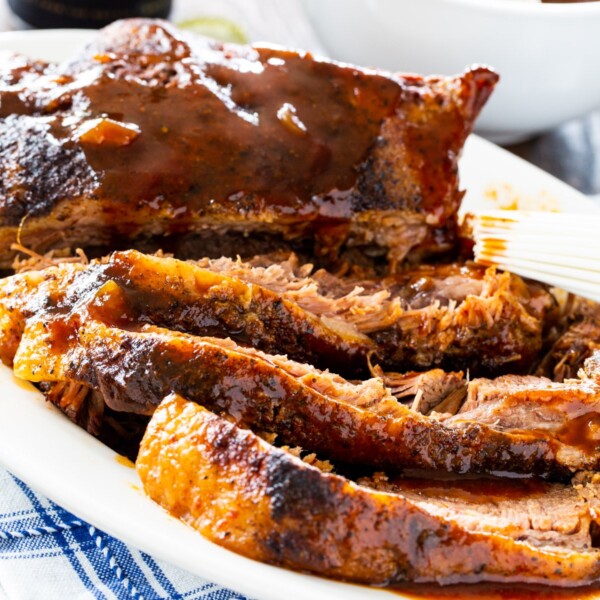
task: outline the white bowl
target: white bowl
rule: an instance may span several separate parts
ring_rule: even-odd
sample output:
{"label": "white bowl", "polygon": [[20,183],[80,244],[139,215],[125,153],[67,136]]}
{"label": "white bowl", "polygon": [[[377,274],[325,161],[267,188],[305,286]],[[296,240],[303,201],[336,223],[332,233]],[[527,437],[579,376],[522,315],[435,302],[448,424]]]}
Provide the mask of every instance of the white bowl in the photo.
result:
{"label": "white bowl", "polygon": [[477,132],[498,142],[516,141],[551,128],[600,106],[600,2],[565,4],[544,4],[522,0],[304,0],[313,24],[330,54],[339,60],[397,71],[450,74],[462,71],[466,65],[475,63],[492,65],[502,77],[497,89],[479,119]]}

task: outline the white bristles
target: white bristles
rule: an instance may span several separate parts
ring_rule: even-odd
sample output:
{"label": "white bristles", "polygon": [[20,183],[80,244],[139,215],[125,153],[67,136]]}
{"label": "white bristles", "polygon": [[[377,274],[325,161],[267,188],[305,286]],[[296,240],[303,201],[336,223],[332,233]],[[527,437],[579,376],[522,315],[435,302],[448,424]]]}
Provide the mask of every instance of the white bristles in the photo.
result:
{"label": "white bristles", "polygon": [[471,222],[475,244],[475,259],[484,264],[492,264],[519,275],[544,282],[596,301],[600,301],[600,214],[574,214],[545,212],[497,211],[473,216]]}

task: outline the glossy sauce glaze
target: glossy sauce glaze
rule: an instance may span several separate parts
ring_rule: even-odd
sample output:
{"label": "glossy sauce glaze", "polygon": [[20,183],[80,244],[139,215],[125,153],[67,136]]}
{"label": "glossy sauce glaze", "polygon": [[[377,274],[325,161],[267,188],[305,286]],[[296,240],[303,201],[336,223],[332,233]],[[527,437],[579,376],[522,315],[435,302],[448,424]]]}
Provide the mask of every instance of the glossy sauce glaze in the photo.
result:
{"label": "glossy sauce glaze", "polygon": [[[128,80],[115,80],[105,72],[83,90],[82,120],[89,115],[107,114],[120,121],[136,124],[141,133],[138,138],[109,151],[104,143],[82,142],[87,161],[95,172],[105,173],[98,195],[120,198],[124,201],[167,202],[194,212],[216,202],[240,211],[264,208],[247,203],[251,194],[260,194],[277,213],[295,218],[299,213],[309,218],[314,211],[333,218],[348,218],[350,210],[350,197],[346,192],[352,188],[357,178],[356,166],[362,162],[378,134],[382,121],[393,112],[400,90],[393,80],[314,61],[311,56],[267,50],[255,50],[247,57],[228,64],[203,65],[203,71],[189,74],[190,82],[183,87],[156,88]],[[294,121],[284,115],[293,113],[298,127],[289,127]],[[131,175],[124,178],[125,165]]]}
{"label": "glossy sauce glaze", "polygon": [[[337,474],[325,473],[268,444],[247,429],[242,429],[194,404],[172,394],[156,410],[144,438],[136,466],[146,493],[174,516],[182,519],[213,541],[243,555],[290,568],[355,582],[383,585],[409,580],[423,582],[434,581],[449,584],[458,581],[529,581],[560,585],[598,581],[598,551],[590,549],[585,530],[590,516],[575,490],[555,483],[552,493],[532,501],[516,529],[497,530],[487,517],[494,504],[466,506],[463,512],[448,508],[443,500],[424,502],[408,494],[397,494],[354,483]],[[552,504],[552,520],[558,513],[568,520],[565,553],[556,551],[553,521],[538,522],[538,512],[549,500]]]}
{"label": "glossy sauce glaze", "polygon": [[[283,215],[310,217],[313,211],[333,218],[349,216],[351,201],[348,192],[356,183],[357,169],[376,139],[383,121],[395,111],[402,88],[393,78],[313,59],[311,55],[267,48],[226,50],[204,48],[204,57],[194,57],[190,46],[164,34],[164,53],[139,58],[145,72],[135,71],[137,65],[122,67],[125,57],[116,53],[98,54],[78,72],[32,82],[27,93],[3,91],[0,116],[52,114],[40,125],[57,144],[73,145],[97,178],[94,193],[97,197],[117,198],[124,202],[165,203],[194,212],[222,202],[227,209],[260,211],[263,207],[248,203],[251,194],[259,194],[272,209]],[[153,69],[170,78],[159,86],[149,74]],[[134,130],[135,135],[115,136],[117,128]]]}
{"label": "glossy sauce glaze", "polygon": [[554,436],[562,443],[576,447],[589,455],[597,452],[600,447],[600,413],[594,412],[590,412],[567,421],[563,427]]}

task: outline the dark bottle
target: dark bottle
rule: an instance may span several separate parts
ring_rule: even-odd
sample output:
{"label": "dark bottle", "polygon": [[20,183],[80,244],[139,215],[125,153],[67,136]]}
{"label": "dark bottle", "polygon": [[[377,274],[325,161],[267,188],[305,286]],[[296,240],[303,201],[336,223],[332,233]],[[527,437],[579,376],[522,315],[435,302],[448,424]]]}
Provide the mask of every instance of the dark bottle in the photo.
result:
{"label": "dark bottle", "polygon": [[169,15],[172,4],[171,0],[8,0],[8,4],[16,16],[27,26],[35,28],[99,28],[117,19],[132,17],[142,17],[165,18]]}

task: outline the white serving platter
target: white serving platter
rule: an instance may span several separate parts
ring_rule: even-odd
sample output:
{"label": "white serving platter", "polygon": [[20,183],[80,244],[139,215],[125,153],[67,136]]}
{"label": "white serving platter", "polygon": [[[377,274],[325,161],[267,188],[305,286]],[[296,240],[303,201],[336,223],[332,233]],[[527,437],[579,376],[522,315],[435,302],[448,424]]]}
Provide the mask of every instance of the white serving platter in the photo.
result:
{"label": "white serving platter", "polygon": [[[90,523],[127,543],[198,575],[260,600],[314,600],[318,598],[354,600],[389,600],[405,597],[401,593],[331,581],[262,564],[237,555],[207,541],[194,531],[170,516],[143,495],[140,482],[134,470],[123,463],[116,454],[73,424],[52,406],[46,403],[39,392],[29,384],[17,380],[7,367],[0,365],[0,463],[37,490]],[[464,210],[469,211],[490,207],[539,208],[569,212],[600,212],[600,206],[563,183],[490,143],[472,135],[467,144],[461,163],[462,184],[469,190],[464,202]],[[90,32],[70,30],[0,33],[0,50],[9,50],[48,60],[62,60],[90,37]]]}

